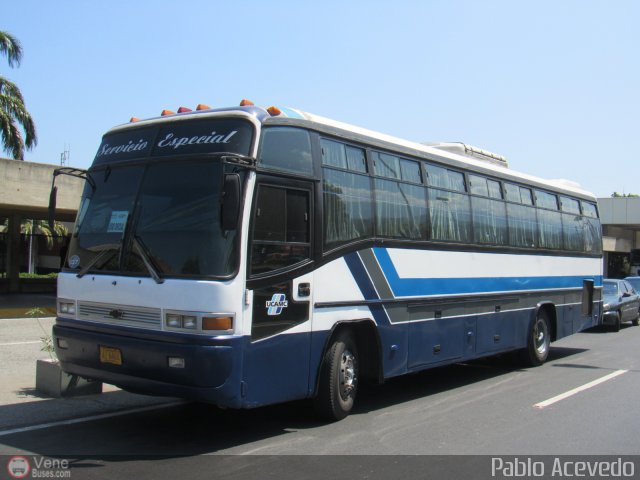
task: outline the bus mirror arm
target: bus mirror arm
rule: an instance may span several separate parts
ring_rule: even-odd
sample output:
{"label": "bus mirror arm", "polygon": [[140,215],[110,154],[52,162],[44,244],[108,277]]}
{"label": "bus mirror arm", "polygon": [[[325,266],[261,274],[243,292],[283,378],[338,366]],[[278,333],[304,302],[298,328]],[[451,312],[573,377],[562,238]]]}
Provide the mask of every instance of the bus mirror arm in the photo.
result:
{"label": "bus mirror arm", "polygon": [[[56,206],[57,198],[57,187],[52,184],[49,200],[48,211],[48,224],[52,231],[54,231],[55,217]],[[55,182],[55,176],[54,179]]]}
{"label": "bus mirror arm", "polygon": [[53,229],[55,221],[55,217],[57,197],[57,186],[55,186],[56,178],[60,175],[66,175],[84,179],[91,185],[93,191],[95,191],[96,187],[95,181],[87,170],[85,170],[67,167],[63,167],[57,168],[53,171],[52,185],[49,199],[48,214],[48,220],[49,226]]}
{"label": "bus mirror arm", "polygon": [[235,230],[237,228],[237,224],[240,207],[240,176],[235,173],[224,174],[224,181],[221,199],[221,227],[223,231]]}

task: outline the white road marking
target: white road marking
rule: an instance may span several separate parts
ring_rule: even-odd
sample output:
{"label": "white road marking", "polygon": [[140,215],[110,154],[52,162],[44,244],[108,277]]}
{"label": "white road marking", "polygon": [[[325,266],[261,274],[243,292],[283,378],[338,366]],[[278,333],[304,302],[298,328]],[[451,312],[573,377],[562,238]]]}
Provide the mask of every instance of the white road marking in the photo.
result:
{"label": "white road marking", "polygon": [[120,416],[135,413],[139,413],[149,411],[173,407],[187,403],[184,401],[171,402],[171,403],[141,407],[90,416],[51,422],[23,427],[8,430],[0,431],[0,437],[43,429],[61,426],[70,425]]}
{"label": "white road marking", "polygon": [[551,398],[542,402],[537,403],[533,406],[540,409],[544,408],[586,390],[612,379],[621,375],[628,372],[628,370],[618,370],[607,375],[588,383]]}
{"label": "white road marking", "polygon": [[22,342],[16,342],[4,343],[0,343],[0,346],[12,346],[19,345],[38,344],[43,342],[41,341],[26,341]]}

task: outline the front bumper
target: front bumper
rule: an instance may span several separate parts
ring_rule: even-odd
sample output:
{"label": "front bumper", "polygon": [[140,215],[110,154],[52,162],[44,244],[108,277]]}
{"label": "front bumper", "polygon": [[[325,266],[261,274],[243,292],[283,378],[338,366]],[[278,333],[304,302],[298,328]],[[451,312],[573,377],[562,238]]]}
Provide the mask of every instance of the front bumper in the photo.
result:
{"label": "front bumper", "polygon": [[[211,337],[115,327],[59,318],[53,328],[54,345],[63,370],[70,373],[112,384],[127,390],[145,394],[178,397],[213,403],[225,407],[238,408],[242,406],[241,391],[241,359],[245,340],[241,337]],[[100,362],[100,346],[117,349],[121,352],[122,364],[116,365]],[[169,367],[168,357],[179,357],[184,359],[184,368]],[[68,347],[63,349],[59,347],[59,339],[65,340]]]}
{"label": "front bumper", "polygon": [[609,311],[604,311],[602,317],[602,323],[605,325],[612,325],[616,323],[618,318],[618,312],[615,310],[607,310]]}

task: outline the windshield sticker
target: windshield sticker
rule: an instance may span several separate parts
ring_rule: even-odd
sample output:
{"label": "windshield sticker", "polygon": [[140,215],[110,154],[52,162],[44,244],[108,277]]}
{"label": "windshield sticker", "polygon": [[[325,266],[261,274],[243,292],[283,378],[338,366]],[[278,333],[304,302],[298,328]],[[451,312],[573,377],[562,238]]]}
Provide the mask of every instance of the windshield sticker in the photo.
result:
{"label": "windshield sticker", "polygon": [[107,230],[107,233],[120,233],[124,232],[128,216],[129,211],[113,211],[111,216]]}
{"label": "windshield sticker", "polygon": [[270,316],[276,316],[281,314],[284,308],[288,308],[288,302],[285,294],[281,294],[275,293],[277,294],[273,294],[271,301],[266,301],[267,314]]}

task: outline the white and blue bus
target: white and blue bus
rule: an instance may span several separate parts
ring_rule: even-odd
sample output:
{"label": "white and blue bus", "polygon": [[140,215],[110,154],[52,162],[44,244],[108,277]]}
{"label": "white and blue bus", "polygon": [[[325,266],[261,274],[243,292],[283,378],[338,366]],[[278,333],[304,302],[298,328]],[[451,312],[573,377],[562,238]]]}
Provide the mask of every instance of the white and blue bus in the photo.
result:
{"label": "white and blue bus", "polygon": [[106,382],[134,392],[188,398],[234,408],[247,408],[311,397],[319,413],[332,420],[349,415],[361,381],[376,382],[420,370],[516,350],[528,365],[539,365],[548,358],[550,342],[598,324],[602,308],[602,241],[596,198],[567,182],[548,181],[511,171],[501,157],[460,144],[425,145],[409,142],[291,109],[263,109],[244,101],[238,108],[169,111],[157,118],[130,122],[106,132],[89,171],[64,269],[58,277],[58,310],[54,333],[56,352],[65,371]]}

